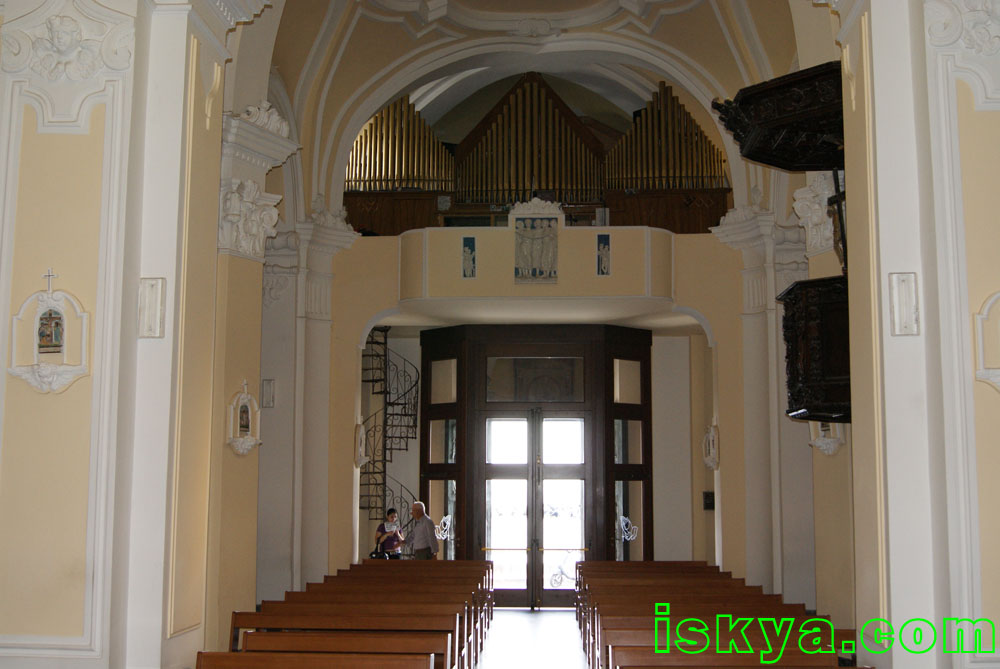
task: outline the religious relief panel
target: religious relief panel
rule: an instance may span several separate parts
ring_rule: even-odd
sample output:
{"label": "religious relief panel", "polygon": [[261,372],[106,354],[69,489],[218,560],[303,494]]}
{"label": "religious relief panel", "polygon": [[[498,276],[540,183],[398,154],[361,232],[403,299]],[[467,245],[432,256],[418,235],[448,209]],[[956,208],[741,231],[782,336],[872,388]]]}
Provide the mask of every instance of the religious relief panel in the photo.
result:
{"label": "religious relief panel", "polygon": [[556,283],[557,277],[558,224],[556,219],[546,218],[526,218],[517,220],[515,230],[515,281],[519,283]]}
{"label": "religious relief panel", "polygon": [[611,273],[611,261],[610,238],[610,234],[597,234],[597,276],[609,276]]}
{"label": "religious relief panel", "polygon": [[515,233],[514,259],[515,263],[514,272],[515,283],[556,283],[558,276],[558,230],[564,225],[565,219],[560,205],[535,198],[529,202],[516,204],[510,211],[509,222]]}

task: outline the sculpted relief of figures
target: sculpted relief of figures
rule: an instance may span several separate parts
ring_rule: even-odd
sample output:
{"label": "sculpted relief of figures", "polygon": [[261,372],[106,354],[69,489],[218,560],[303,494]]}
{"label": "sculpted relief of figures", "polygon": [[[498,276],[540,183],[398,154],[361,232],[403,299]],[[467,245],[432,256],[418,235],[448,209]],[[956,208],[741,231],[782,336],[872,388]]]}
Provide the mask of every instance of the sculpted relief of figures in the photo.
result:
{"label": "sculpted relief of figures", "polygon": [[515,283],[552,283],[557,281],[558,222],[556,218],[539,218],[517,219],[515,225]]}
{"label": "sculpted relief of figures", "polygon": [[247,257],[258,259],[264,259],[266,237],[275,237],[278,214],[275,206],[282,197],[263,192],[259,184],[252,180],[231,179],[229,184],[224,184],[221,196],[221,213],[219,227],[219,248]]}

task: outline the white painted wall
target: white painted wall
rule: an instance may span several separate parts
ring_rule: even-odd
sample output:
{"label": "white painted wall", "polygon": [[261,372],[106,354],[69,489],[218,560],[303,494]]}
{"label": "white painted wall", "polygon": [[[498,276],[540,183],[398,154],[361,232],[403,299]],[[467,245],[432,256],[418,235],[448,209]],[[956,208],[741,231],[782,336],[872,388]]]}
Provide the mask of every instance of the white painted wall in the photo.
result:
{"label": "white painted wall", "polygon": [[651,351],[652,399],[654,539],[654,560],[692,560],[691,453],[690,345],[688,337],[666,337],[654,336]]}

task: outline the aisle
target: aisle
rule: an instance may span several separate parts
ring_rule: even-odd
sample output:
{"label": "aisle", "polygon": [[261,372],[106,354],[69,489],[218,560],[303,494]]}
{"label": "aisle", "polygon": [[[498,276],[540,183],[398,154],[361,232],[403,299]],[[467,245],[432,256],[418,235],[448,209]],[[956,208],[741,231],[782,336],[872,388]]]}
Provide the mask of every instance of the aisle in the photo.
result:
{"label": "aisle", "polygon": [[574,613],[572,609],[553,609],[532,612],[526,609],[504,609],[496,608],[479,669],[585,669],[586,661]]}

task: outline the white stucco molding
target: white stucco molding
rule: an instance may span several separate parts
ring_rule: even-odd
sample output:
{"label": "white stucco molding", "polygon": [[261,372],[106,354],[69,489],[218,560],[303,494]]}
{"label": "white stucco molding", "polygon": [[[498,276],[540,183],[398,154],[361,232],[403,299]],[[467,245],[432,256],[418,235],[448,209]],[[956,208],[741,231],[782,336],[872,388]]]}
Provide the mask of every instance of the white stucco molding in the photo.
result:
{"label": "white stucco molding", "polygon": [[2,56],[0,62],[7,82],[5,89],[20,85],[20,91],[40,112],[39,125],[40,131],[73,132],[89,132],[88,111],[108,87],[108,81],[131,81],[134,44],[134,22],[132,17],[109,9],[91,0],[49,0],[33,11],[3,24],[0,30],[2,41]]}
{"label": "white stucco molding", "polygon": [[758,204],[739,207],[729,211],[720,221],[720,225],[710,228],[711,232],[721,241],[732,248],[742,251],[744,264],[743,275],[743,301],[744,313],[755,313],[774,308],[776,295],[793,282],[807,277],[808,265],[804,256],[805,244],[805,233],[801,228],[777,225],[773,213],[761,209]]}
{"label": "white stucco molding", "polygon": [[306,263],[308,270],[306,278],[305,312],[307,318],[315,320],[331,320],[332,274],[332,257],[342,250],[349,248],[360,235],[346,222],[347,212],[342,208],[332,212],[327,208],[324,196],[318,193],[313,199],[313,211],[308,221],[297,226],[297,231],[306,244]]}
{"label": "white stucco molding", "polygon": [[544,3],[539,3],[539,9],[531,12],[519,12],[471,8],[461,0],[371,0],[373,5],[385,11],[410,15],[425,24],[444,19],[463,27],[479,31],[508,33],[532,36],[545,36],[556,35],[572,28],[599,24],[621,14],[629,16],[633,21],[645,18],[656,11],[655,22],[659,23],[665,16],[682,12],[701,4],[704,0],[601,0],[586,7],[570,11],[544,11]]}
{"label": "white stucco molding", "polygon": [[296,231],[283,231],[277,233],[275,237],[267,239],[265,243],[265,258],[262,293],[264,308],[269,307],[280,301],[288,288],[294,285],[300,270],[298,262],[299,258],[300,236]]}
{"label": "white stucco molding", "polygon": [[[993,314],[1000,302],[1000,292],[996,292],[987,299],[980,312],[975,315],[976,341],[976,378],[991,385],[1000,391],[1000,363],[997,362],[1000,351],[1000,326],[995,322],[988,328],[991,318],[995,319],[998,314]],[[993,361],[992,366],[988,360]]]}
{"label": "white stucco molding", "polygon": [[825,172],[809,172],[807,178],[807,186],[796,190],[793,194],[794,201],[793,209],[806,233],[806,257],[812,257],[833,250],[834,246],[834,237],[833,222],[829,212],[828,200],[835,192],[832,176]]}
{"label": "white stucco molding", "polygon": [[955,60],[954,68],[963,72],[971,79],[976,92],[978,104],[991,109],[1000,109],[1000,7],[991,0],[927,0],[924,7],[928,46],[939,56],[950,55]]}
{"label": "white stucco molding", "polygon": [[220,252],[238,256],[260,262],[264,262],[265,248],[265,239],[277,235],[278,212],[275,206],[280,200],[282,196],[265,193],[257,182],[251,179],[242,180],[230,178],[223,180],[220,195],[220,215],[218,227],[218,247]]}
{"label": "white stucco molding", "polygon": [[[300,146],[294,141],[287,139],[287,122],[266,113],[260,114],[260,108],[255,106],[247,109],[243,116],[237,117],[227,115],[223,117],[223,136],[222,143],[223,163],[222,174],[232,174],[233,163],[239,161],[253,168],[267,171],[284,163]],[[286,137],[272,131],[270,126],[276,126],[286,132]],[[258,110],[253,113],[255,121],[245,117],[251,109]]]}
{"label": "white stucco molding", "polygon": [[290,126],[289,121],[285,119],[277,109],[272,106],[270,102],[265,99],[256,105],[249,105],[245,111],[239,117],[245,120],[272,133],[284,138],[288,138],[290,134]]}
{"label": "white stucco molding", "polygon": [[197,4],[204,7],[204,12],[216,22],[223,32],[231,30],[239,23],[250,22],[267,7],[271,5],[270,0],[196,0]]}

